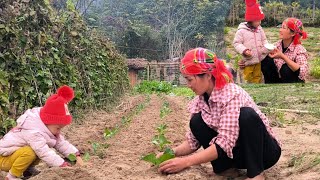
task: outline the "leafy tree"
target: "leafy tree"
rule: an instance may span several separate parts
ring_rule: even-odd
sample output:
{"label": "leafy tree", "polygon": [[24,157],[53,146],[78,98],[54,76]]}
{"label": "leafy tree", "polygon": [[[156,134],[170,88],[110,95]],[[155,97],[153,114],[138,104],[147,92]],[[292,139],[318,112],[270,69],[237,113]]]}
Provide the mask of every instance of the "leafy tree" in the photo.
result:
{"label": "leafy tree", "polygon": [[19,3],[12,0],[0,1],[0,39],[0,64],[1,68],[0,77],[0,108],[1,110],[0,123],[5,121],[9,117],[14,118],[28,108],[44,105],[46,98],[60,86],[64,84],[68,84],[75,89],[75,98],[71,105],[71,111],[75,108],[91,108],[102,107],[107,102],[114,102],[124,91],[128,84],[127,75],[127,67],[124,58],[118,53],[110,42],[94,29],[88,28],[81,17],[76,11],[72,1],[68,0],[66,4],[66,9],[57,14],[55,10],[50,6],[49,0],[35,0],[31,1],[25,0]]}
{"label": "leafy tree", "polygon": [[130,57],[146,57],[150,59],[171,59],[175,57],[180,57],[189,48],[197,46],[203,46],[208,47],[212,46],[211,40],[216,40],[221,41],[223,34],[217,33],[217,31],[222,32],[225,20],[225,16],[228,12],[231,1],[211,1],[207,0],[203,1],[189,0],[152,0],[148,1],[136,0],[126,0],[116,1],[106,0],[104,1],[99,1],[87,12],[87,19],[94,19],[94,22],[87,21],[90,25],[99,26],[100,30],[111,38],[123,53]]}
{"label": "leafy tree", "polygon": [[[295,17],[299,18],[303,21],[305,25],[311,26],[315,26],[319,25],[320,4],[318,1],[314,0],[263,0],[259,1],[263,8],[264,13],[266,18],[262,22],[262,26],[273,26],[277,25],[281,22],[288,17]],[[234,26],[238,24],[242,21],[244,21],[244,17],[245,7],[244,0],[234,0],[227,22],[229,26]]]}

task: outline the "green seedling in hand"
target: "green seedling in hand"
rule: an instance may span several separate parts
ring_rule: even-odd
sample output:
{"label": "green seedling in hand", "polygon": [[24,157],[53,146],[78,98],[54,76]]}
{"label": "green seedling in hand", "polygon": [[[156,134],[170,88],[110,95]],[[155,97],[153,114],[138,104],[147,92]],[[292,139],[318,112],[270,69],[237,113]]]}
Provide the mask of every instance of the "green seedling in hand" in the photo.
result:
{"label": "green seedling in hand", "polygon": [[174,151],[172,149],[168,148],[166,148],[163,154],[158,158],[157,158],[155,153],[152,153],[142,157],[141,159],[145,161],[149,162],[156,166],[158,166],[163,162],[167,160],[171,159],[175,157]]}
{"label": "green seedling in hand", "polygon": [[73,165],[75,165],[77,160],[76,155],[74,154],[69,154],[67,158],[69,162]]}

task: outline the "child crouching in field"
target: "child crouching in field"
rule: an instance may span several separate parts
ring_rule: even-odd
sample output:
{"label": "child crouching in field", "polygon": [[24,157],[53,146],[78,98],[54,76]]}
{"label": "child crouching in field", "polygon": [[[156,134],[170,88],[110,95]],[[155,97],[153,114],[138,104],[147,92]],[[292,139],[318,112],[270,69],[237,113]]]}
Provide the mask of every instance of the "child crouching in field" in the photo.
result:
{"label": "child crouching in field", "polygon": [[67,86],[63,86],[58,89],[57,93],[50,96],[43,107],[37,107],[28,110],[17,119],[17,126],[7,133],[0,141],[0,170],[9,172],[4,180],[14,180],[19,179],[23,176],[33,175],[39,173],[34,167],[41,159],[48,165],[52,167],[66,167],[71,165],[57,154],[52,148],[56,149],[59,152],[66,157],[71,154],[75,154],[77,157],[77,164],[83,165],[83,162],[80,156],[79,150],[63,138],[60,132],[62,128],[71,123],[72,117],[68,110],[67,104],[73,99],[74,95],[73,89]]}
{"label": "child crouching in field", "polygon": [[245,65],[243,72],[244,78],[247,83],[261,83],[262,79],[261,62],[267,55],[269,52],[264,46],[267,42],[266,36],[263,29],[260,25],[262,20],[264,19],[264,15],[260,7],[256,2],[256,0],[246,0],[246,7],[245,20],[247,21],[240,24],[237,31],[234,39],[233,44],[237,52],[243,56],[243,60]]}

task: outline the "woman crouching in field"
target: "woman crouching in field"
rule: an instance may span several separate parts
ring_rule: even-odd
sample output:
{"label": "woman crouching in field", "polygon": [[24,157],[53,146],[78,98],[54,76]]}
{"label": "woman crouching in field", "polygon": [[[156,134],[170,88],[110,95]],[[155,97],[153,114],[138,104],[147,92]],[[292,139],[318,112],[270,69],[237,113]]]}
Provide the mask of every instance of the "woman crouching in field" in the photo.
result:
{"label": "woman crouching in field", "polygon": [[[177,173],[188,167],[202,163],[211,162],[214,173],[219,174],[233,168],[240,169],[247,169],[247,175],[248,179],[264,179],[263,171],[273,166],[279,160],[281,153],[281,149],[269,124],[269,120],[259,109],[247,92],[232,82],[232,76],[223,63],[214,53],[206,49],[200,48],[196,48],[187,52],[182,60],[180,70],[187,81],[188,87],[194,91],[197,96],[189,103],[189,110],[191,114],[190,126],[190,130],[186,135],[186,141],[173,149],[175,153],[176,158],[163,162],[159,167],[159,171],[165,173]],[[203,151],[195,152],[201,147],[205,148]]]}

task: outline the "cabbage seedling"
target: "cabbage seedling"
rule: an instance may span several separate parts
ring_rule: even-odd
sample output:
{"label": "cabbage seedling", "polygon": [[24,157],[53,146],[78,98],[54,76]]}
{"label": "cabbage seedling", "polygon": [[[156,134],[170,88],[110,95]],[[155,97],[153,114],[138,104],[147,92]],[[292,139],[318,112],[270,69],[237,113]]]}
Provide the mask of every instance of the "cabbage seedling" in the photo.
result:
{"label": "cabbage seedling", "polygon": [[152,153],[142,157],[141,159],[145,161],[149,162],[156,166],[158,166],[163,162],[167,160],[171,159],[175,157],[174,151],[172,149],[168,148],[166,148],[163,154],[158,158],[157,158],[155,153]]}
{"label": "cabbage seedling", "polygon": [[74,154],[69,154],[67,158],[68,160],[71,164],[71,165],[75,165],[77,160],[76,155]]}

